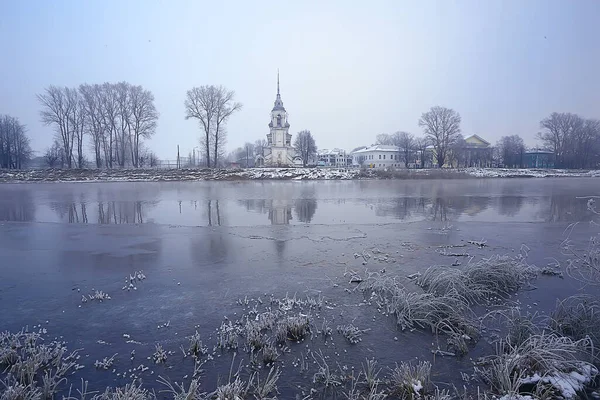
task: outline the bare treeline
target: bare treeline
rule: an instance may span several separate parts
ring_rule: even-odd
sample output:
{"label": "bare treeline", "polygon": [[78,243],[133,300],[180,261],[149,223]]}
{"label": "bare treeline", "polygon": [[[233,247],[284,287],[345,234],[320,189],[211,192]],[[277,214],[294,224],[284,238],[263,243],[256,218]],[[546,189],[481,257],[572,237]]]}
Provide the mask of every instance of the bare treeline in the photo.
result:
{"label": "bare treeline", "polygon": [[0,115],[0,168],[9,169],[22,169],[30,159],[32,155],[29,138],[26,134],[26,130],[25,125],[21,124],[17,118],[6,115]]}
{"label": "bare treeline", "polygon": [[600,164],[600,121],[595,119],[586,119],[576,114],[568,113],[560,113],[554,112],[548,117],[544,119],[540,122],[540,127],[544,130],[537,134],[545,148],[553,152],[555,157],[555,166],[558,168],[597,168]]}
{"label": "bare treeline", "polygon": [[155,132],[159,115],[155,107],[153,94],[141,86],[132,85],[126,82],[97,84],[83,84],[76,88],[50,86],[37,96],[42,106],[41,114],[42,122],[55,128],[57,141],[46,153],[47,163],[59,157],[66,167],[84,168],[86,164],[85,137],[89,139],[93,154],[95,166],[99,168],[109,168],[130,166],[142,168],[151,156],[142,150],[143,139],[150,138]]}

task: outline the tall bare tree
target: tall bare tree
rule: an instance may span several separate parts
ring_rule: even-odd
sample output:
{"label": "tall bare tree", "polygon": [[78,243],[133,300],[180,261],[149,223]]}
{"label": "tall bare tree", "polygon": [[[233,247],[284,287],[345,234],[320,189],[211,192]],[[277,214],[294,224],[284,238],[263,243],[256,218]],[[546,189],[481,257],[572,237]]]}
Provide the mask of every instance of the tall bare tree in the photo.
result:
{"label": "tall bare tree", "polygon": [[294,148],[301,158],[303,163],[303,166],[306,167],[311,159],[316,155],[317,151],[317,147],[314,138],[309,130],[303,130],[297,134],[294,143]]}
{"label": "tall bare tree", "polygon": [[242,103],[234,101],[235,92],[227,90],[223,86],[219,86],[216,92],[217,96],[216,107],[217,105],[216,111],[215,128],[213,136],[214,156],[214,166],[216,169],[219,156],[224,150],[224,146],[226,142],[226,130],[224,129],[229,118],[234,113],[242,109]]}
{"label": "tall bare tree", "polygon": [[0,168],[13,169],[22,169],[30,159],[33,153],[30,146],[29,138],[26,133],[26,128],[17,118],[7,115],[0,115]]}
{"label": "tall bare tree", "polygon": [[567,113],[558,113],[554,112],[548,117],[544,119],[540,122],[540,127],[544,130],[538,134],[543,143],[552,150],[555,156],[555,162],[558,167],[569,167],[569,153],[571,152],[573,139],[584,126],[584,119],[577,114]]}
{"label": "tall bare tree", "polygon": [[207,167],[211,168],[211,134],[214,127],[214,121],[216,117],[216,105],[217,101],[216,88],[212,86],[205,85],[200,87],[195,87],[187,91],[185,103],[186,114],[185,119],[193,118],[198,120],[203,130],[203,135],[200,140],[201,144],[204,148],[207,163]]}
{"label": "tall bare tree", "polygon": [[242,108],[242,104],[234,101],[234,92],[228,90],[222,86],[207,85],[199,87],[195,87],[187,92],[185,103],[186,115],[186,119],[194,118],[198,120],[203,130],[203,135],[201,139],[201,143],[205,150],[207,166],[211,168],[211,149],[212,151],[212,166],[217,167],[219,155],[223,152],[224,148],[226,131],[225,127],[228,120],[231,115]]}
{"label": "tall bare tree", "polygon": [[49,86],[42,94],[38,94],[37,97],[43,107],[40,113],[42,122],[46,125],[54,127],[62,142],[65,154],[67,167],[72,168],[72,160],[74,136],[74,130],[71,124],[71,120],[70,116],[75,105],[67,95],[68,88],[62,88],[54,86]]}
{"label": "tall bare tree", "polygon": [[76,168],[83,168],[85,158],[83,149],[85,126],[85,105],[77,89],[65,88],[65,98],[69,105],[68,110],[67,119],[69,127],[72,131],[72,151],[75,150],[76,154],[74,158]]}
{"label": "tall bare tree", "polygon": [[100,113],[102,120],[103,130],[102,143],[104,155],[105,165],[108,168],[113,168],[115,157],[114,152],[117,133],[118,115],[117,92],[116,94],[115,86],[109,83],[105,83],[101,85],[100,94],[100,99],[101,109]]}
{"label": "tall bare tree", "polygon": [[126,151],[130,141],[130,137],[129,133],[131,129],[131,114],[132,112],[130,91],[131,85],[126,82],[120,82],[114,85],[114,90],[116,97],[117,127],[115,141],[115,153],[117,163],[120,167],[124,167],[126,162]]}
{"label": "tall bare tree", "polygon": [[155,132],[159,115],[155,107],[153,94],[148,90],[144,90],[142,86],[130,86],[131,123],[129,124],[132,150],[132,162],[134,167],[139,167],[140,150],[141,138],[150,138]]}
{"label": "tall bare tree", "polygon": [[102,140],[104,132],[102,124],[101,107],[100,100],[101,102],[101,87],[98,85],[83,84],[79,86],[79,91],[84,110],[85,118],[85,129],[91,139],[92,149],[93,147],[96,168],[102,168]]}
{"label": "tall bare tree", "polygon": [[461,118],[458,112],[445,107],[434,106],[428,112],[423,113],[419,121],[419,126],[423,127],[425,135],[430,139],[434,147],[437,163],[440,168],[445,164],[449,151],[451,147],[457,139],[460,132],[460,128]]}

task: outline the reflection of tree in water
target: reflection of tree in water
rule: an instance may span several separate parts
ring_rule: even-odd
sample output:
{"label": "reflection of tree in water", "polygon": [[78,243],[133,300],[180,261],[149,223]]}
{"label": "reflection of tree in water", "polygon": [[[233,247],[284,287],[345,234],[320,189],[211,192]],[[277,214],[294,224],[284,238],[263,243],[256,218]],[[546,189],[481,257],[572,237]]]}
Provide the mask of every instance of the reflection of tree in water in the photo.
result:
{"label": "reflection of tree in water", "polygon": [[141,224],[145,222],[144,207],[148,205],[147,203],[140,201],[129,202],[121,201],[115,202],[113,201],[108,202],[98,202],[98,224]]}
{"label": "reflection of tree in water", "polygon": [[221,226],[221,217],[219,205],[219,201],[217,200],[213,202],[212,200],[208,200],[207,204],[208,226],[214,226],[212,225]]}
{"label": "reflection of tree in water", "polygon": [[[110,200],[110,198],[126,197],[127,193],[123,194],[109,190],[99,188],[95,194],[94,198],[90,199],[90,192],[82,191],[77,195],[72,191],[68,190],[52,191],[50,194],[50,208],[55,211],[60,220],[72,223],[81,223],[85,224],[90,222],[101,224],[141,224],[146,223],[146,212],[159,202],[153,199],[149,200]],[[139,198],[139,194],[135,191],[134,198]],[[149,194],[146,190],[144,194]]]}
{"label": "reflection of tree in water", "polygon": [[572,195],[551,195],[548,201],[548,208],[541,207],[537,217],[547,222],[567,222],[590,221],[592,214],[587,207],[587,199],[579,199]]}
{"label": "reflection of tree in water", "polygon": [[505,216],[514,217],[521,209],[524,203],[524,198],[522,194],[524,190],[524,184],[522,183],[512,181],[504,183],[501,187],[501,195],[498,204],[498,213]]}
{"label": "reflection of tree in water", "polygon": [[400,197],[387,202],[379,203],[375,206],[375,211],[377,216],[392,216],[397,219],[403,220],[409,218],[414,213],[425,214],[425,207],[428,201],[425,197]]}
{"label": "reflection of tree in water", "polygon": [[33,221],[35,218],[35,205],[29,189],[25,188],[26,189],[9,190],[3,194],[3,198],[0,201],[0,221],[15,221],[22,222]]}
{"label": "reflection of tree in water", "polygon": [[296,199],[294,203],[294,207],[297,219],[301,222],[306,223],[310,223],[316,211],[317,207],[317,200],[313,198],[304,198],[300,199]]}
{"label": "reflection of tree in water", "polygon": [[[213,264],[222,261],[227,257],[230,244],[230,237],[226,232],[219,230],[204,230],[207,234],[198,239],[197,235],[193,237],[190,248],[193,260],[200,265]],[[219,203],[219,200],[207,200],[207,207],[208,226],[221,226],[222,222]]]}
{"label": "reflection of tree in water", "polygon": [[521,196],[503,195],[499,198],[498,210],[499,214],[506,216],[513,217],[519,212],[523,205],[524,201],[524,197]]}
{"label": "reflection of tree in water", "polygon": [[476,196],[468,196],[463,196],[444,197],[442,196],[432,198],[430,209],[430,216],[433,221],[442,221],[455,220],[458,216],[463,215],[474,216],[482,212],[489,207],[490,197]]}

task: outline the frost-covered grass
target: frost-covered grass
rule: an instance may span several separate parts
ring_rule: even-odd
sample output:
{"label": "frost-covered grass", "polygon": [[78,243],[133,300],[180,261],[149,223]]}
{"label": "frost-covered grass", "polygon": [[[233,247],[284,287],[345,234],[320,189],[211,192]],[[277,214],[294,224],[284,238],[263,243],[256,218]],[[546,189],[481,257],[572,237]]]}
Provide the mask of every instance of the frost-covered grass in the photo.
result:
{"label": "frost-covered grass", "polygon": [[537,275],[537,269],[528,265],[522,256],[513,257],[496,255],[467,265],[462,268],[454,268],[435,266],[428,268],[417,280],[417,284],[430,293],[440,296],[451,294],[457,295],[465,299],[472,304],[488,301],[497,296],[502,296],[514,293]]}
{"label": "frost-covered grass", "polygon": [[431,363],[424,361],[413,363],[402,362],[393,369],[391,375],[391,384],[394,393],[402,399],[415,398],[420,398],[425,394],[430,383],[431,367]]}
{"label": "frost-covered grass", "polygon": [[84,367],[77,363],[80,357],[77,351],[69,352],[65,343],[55,340],[44,343],[44,338],[39,333],[22,331],[16,333],[4,332],[0,334],[0,372],[4,373],[3,385],[6,389],[2,396],[17,396],[14,398],[20,398],[19,392],[26,398],[29,396],[36,397],[39,391],[44,398],[53,397],[67,382],[67,376],[73,372]]}
{"label": "frost-covered grass", "polygon": [[351,344],[356,344],[362,341],[361,335],[366,331],[362,330],[350,323],[346,325],[339,325],[336,330]]}
{"label": "frost-covered grass", "polygon": [[371,273],[357,286],[368,298],[369,302],[374,303],[386,314],[394,316],[398,327],[402,330],[427,329],[435,333],[439,332],[464,334],[474,338],[478,335],[479,329],[467,300],[454,290],[438,295],[431,293],[419,293],[407,291],[397,279],[378,273]]}
{"label": "frost-covered grass", "polygon": [[575,340],[583,339],[589,337],[593,342],[596,347],[600,346],[600,299],[589,295],[576,295],[557,302],[555,309],[551,315],[550,322],[551,328],[560,335],[567,336]]}
{"label": "frost-covered grass", "polygon": [[489,384],[492,390],[498,394],[517,393],[533,394],[538,395],[552,393],[551,398],[572,398],[595,378],[598,371],[591,362],[592,358],[592,342],[588,339],[574,340],[554,334],[541,334],[531,336],[518,345],[512,345],[507,342],[500,342],[497,347],[498,351],[496,355],[486,357],[480,361],[480,366],[476,367],[476,373],[485,383]]}

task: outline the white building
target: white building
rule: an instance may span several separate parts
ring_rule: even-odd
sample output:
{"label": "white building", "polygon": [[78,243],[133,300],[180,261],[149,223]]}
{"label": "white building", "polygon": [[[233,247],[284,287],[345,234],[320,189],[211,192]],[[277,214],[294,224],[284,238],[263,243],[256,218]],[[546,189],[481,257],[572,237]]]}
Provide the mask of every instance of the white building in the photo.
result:
{"label": "white building", "polygon": [[335,148],[330,150],[326,149],[319,150],[317,154],[318,165],[320,166],[346,168],[352,164],[352,157],[347,154],[343,149]]}
{"label": "white building", "polygon": [[288,133],[290,125],[288,121],[288,115],[283,105],[280,94],[279,81],[279,72],[277,78],[277,93],[273,108],[271,112],[271,120],[269,124],[270,131],[267,137],[268,146],[264,150],[264,155],[258,156],[255,161],[256,166],[274,166],[278,167],[301,166],[302,162],[301,158],[297,156],[295,150],[291,145],[292,135]]}
{"label": "white building", "polygon": [[355,166],[359,166],[369,168],[383,169],[386,168],[397,168],[404,167],[404,164],[400,156],[399,147],[388,145],[373,145],[359,150],[354,151],[352,154],[352,164]]}

